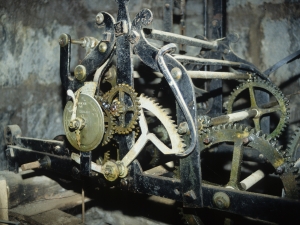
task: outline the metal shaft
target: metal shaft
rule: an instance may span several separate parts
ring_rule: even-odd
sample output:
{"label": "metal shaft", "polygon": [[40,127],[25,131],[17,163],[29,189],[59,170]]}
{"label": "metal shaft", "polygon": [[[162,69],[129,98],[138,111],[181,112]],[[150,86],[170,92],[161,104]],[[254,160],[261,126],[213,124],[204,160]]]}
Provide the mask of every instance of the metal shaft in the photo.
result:
{"label": "metal shaft", "polygon": [[183,44],[191,46],[207,48],[208,49],[216,49],[217,47],[217,43],[216,41],[212,42],[205,41],[198,39],[185,36],[173,33],[166,32],[158,30],[152,29],[144,28],[144,33],[146,34],[146,38],[163,41],[171,43]]}

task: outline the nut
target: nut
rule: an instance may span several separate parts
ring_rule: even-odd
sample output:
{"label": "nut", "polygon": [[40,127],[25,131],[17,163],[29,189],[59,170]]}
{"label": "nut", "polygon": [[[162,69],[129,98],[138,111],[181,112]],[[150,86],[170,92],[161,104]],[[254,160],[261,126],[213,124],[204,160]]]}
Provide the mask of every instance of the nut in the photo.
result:
{"label": "nut", "polygon": [[214,194],[213,199],[214,204],[220,209],[225,209],[229,207],[230,205],[230,200],[227,194],[223,192],[218,192]]}

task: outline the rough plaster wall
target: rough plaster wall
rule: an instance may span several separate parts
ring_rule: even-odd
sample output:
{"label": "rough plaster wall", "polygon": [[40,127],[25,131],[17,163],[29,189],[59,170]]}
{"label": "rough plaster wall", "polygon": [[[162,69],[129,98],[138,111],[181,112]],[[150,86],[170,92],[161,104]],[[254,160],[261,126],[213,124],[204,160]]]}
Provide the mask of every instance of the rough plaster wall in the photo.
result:
{"label": "rough plaster wall", "polygon": [[[59,51],[58,38],[61,33],[68,33],[76,39],[85,35],[99,37],[99,31],[94,24],[95,15],[100,11],[106,11],[116,17],[116,3],[112,0],[47,1],[33,0],[29,1],[13,0],[0,0],[0,121],[0,169],[4,169],[3,157],[3,151],[5,147],[2,133],[3,127],[9,124],[17,124],[21,127],[24,136],[51,139],[58,135],[63,133],[62,120],[63,105],[62,100],[63,95],[59,77]],[[265,1],[227,0],[227,33],[237,32],[240,36],[240,41],[231,46],[237,54],[253,63],[263,71],[284,57],[300,48],[300,1],[269,0]],[[297,60],[287,66],[283,67],[270,76],[272,80],[283,88],[285,93],[290,94],[299,89],[300,62]],[[198,34],[202,34],[203,29],[202,0],[187,0],[187,35],[192,37]],[[162,28],[163,0],[131,0],[129,7],[131,18],[143,8],[150,8],[154,14],[153,27],[158,29]],[[299,106],[299,97],[296,95],[291,97],[292,111],[291,118],[292,124],[299,124],[300,115],[296,110]],[[73,68],[83,55],[79,48],[73,47],[72,62]],[[179,34],[179,26],[175,25],[173,30]],[[297,77],[290,82],[289,82],[290,77]],[[197,53],[198,49],[189,49]]]}

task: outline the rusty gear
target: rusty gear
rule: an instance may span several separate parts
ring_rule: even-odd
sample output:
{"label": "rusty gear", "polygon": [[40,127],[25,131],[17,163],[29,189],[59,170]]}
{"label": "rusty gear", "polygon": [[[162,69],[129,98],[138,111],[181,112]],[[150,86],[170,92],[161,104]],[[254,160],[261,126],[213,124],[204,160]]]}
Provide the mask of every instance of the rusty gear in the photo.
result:
{"label": "rusty gear", "polygon": [[[250,108],[258,111],[258,115],[252,119],[255,125],[255,130],[258,131],[260,130],[260,118],[265,114],[276,112],[280,114],[278,125],[276,127],[268,136],[269,139],[279,137],[286,125],[288,121],[289,110],[287,107],[289,102],[287,98],[285,98],[283,94],[279,89],[279,88],[274,85],[266,80],[262,80],[258,78],[253,78],[242,84],[241,84],[232,92],[226,105],[227,113],[233,113],[233,105],[238,95],[248,88],[249,92],[251,105]],[[263,108],[258,106],[257,103],[254,92],[254,89],[262,89],[267,91],[272,94],[275,98],[277,102],[277,106],[272,106],[268,108]]]}
{"label": "rusty gear", "polygon": [[107,108],[107,106],[104,101],[103,103],[103,98],[100,96],[95,96],[96,101],[97,100],[101,107],[104,113],[104,118],[105,132],[102,141],[102,146],[103,146],[110,142],[110,141],[113,136],[116,124],[115,125],[115,120],[111,113],[110,112]]}
{"label": "rusty gear", "polygon": [[[127,134],[133,130],[137,124],[138,117],[139,113],[139,99],[137,95],[132,87],[126,84],[119,84],[103,95],[103,101],[106,105],[111,114],[116,118],[115,132],[119,134]],[[128,112],[133,114],[129,122],[126,122]],[[130,99],[132,103],[127,103],[125,98],[126,94]]]}

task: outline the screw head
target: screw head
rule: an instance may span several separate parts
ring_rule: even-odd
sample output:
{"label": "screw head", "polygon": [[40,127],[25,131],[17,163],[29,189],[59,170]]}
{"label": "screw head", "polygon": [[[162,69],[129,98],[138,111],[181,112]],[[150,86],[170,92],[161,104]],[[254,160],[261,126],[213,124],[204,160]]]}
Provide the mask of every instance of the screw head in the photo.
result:
{"label": "screw head", "polygon": [[105,42],[101,42],[99,45],[99,47],[98,47],[100,52],[102,53],[106,52],[107,48],[107,44]]}
{"label": "screw head", "polygon": [[180,68],[176,67],[174,67],[171,71],[171,73],[172,77],[176,80],[180,80],[182,76],[182,72]]}
{"label": "screw head", "polygon": [[59,43],[61,47],[63,47],[67,45],[69,41],[69,38],[67,34],[61,34],[59,38]]}
{"label": "screw head", "polygon": [[102,13],[98,13],[96,16],[96,21],[97,25],[101,25],[103,23],[104,19],[104,15]]}
{"label": "screw head", "polygon": [[74,70],[74,74],[76,79],[80,81],[81,81],[85,80],[86,76],[86,68],[82,65],[77,65]]}

